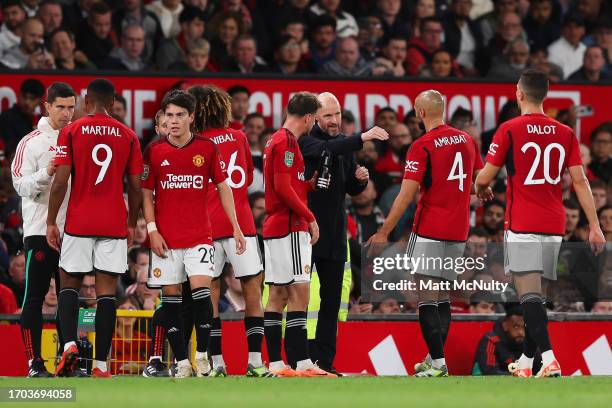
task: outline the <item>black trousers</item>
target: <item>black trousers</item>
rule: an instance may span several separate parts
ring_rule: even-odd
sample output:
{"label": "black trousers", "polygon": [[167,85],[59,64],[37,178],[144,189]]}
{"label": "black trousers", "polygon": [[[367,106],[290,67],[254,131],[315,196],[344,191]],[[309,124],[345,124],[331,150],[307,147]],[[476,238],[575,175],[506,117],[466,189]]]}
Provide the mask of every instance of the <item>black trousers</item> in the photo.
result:
{"label": "black trousers", "polygon": [[[24,239],[24,247],[26,259],[26,288],[20,321],[27,353],[33,353],[34,357],[40,357],[42,322],[42,304],[50,286],[50,280],[54,276],[57,299],[59,299],[60,284],[58,267],[59,261],[59,253],[48,246],[45,236],[30,236]],[[58,332],[58,345],[62,348],[62,341],[58,317],[56,312],[56,324]]]}
{"label": "black trousers", "polygon": [[336,345],[338,321],[338,315],[340,307],[344,268],[345,261],[340,261],[330,260],[313,257],[313,263],[316,267],[320,283],[320,306],[316,330],[316,338],[309,341],[309,351],[312,362],[318,361],[318,365],[323,368],[331,369],[336,353]]}

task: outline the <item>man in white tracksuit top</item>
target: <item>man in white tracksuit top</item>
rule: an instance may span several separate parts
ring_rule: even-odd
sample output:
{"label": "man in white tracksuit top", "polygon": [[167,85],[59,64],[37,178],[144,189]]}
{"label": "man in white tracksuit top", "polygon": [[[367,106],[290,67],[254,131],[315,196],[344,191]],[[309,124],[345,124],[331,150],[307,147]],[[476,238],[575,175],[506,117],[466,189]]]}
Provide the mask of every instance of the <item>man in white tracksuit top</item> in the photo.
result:
{"label": "man in white tracksuit top", "polygon": [[[59,253],[48,246],[46,239],[46,227],[49,193],[56,167],[53,162],[56,152],[56,144],[60,130],[71,122],[76,102],[76,92],[66,83],[57,82],[48,87],[45,105],[48,116],[41,118],[35,130],[22,138],[18,145],[11,167],[14,188],[22,198],[22,214],[24,234],[24,245],[26,260],[26,284],[20,323],[29,366],[28,377],[47,377],[51,376],[46,369],[41,354],[42,308],[43,301],[49,289],[51,276],[56,278],[56,292],[60,288],[58,268]],[[58,225],[63,229],[68,199],[68,193],[58,216]]]}

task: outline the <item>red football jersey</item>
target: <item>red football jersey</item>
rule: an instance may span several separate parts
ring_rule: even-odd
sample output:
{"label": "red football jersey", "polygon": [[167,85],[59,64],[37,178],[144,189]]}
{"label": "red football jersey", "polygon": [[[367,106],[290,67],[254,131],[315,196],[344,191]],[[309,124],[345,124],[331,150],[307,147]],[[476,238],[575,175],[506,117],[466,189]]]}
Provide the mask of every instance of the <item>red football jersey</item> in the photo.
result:
{"label": "red football jersey", "polygon": [[284,173],[291,174],[291,185],[301,202],[307,206],[308,183],[304,181],[304,161],[296,138],[289,130],[282,128],[273,134],[267,143],[264,152],[264,176],[266,215],[263,227],[263,238],[278,238],[286,236],[292,232],[303,231],[309,231],[308,221],[289,209],[287,205],[280,199],[277,193],[274,178],[275,174]]}
{"label": "red football jersey", "polygon": [[469,218],[470,194],[474,172],[484,166],[476,144],[470,136],[464,132],[447,125],[442,125],[431,130],[414,142],[407,153],[404,178],[414,180],[420,183],[421,190],[418,204],[414,219],[413,232],[422,237],[444,241],[466,241],[469,229]]}
{"label": "red football jersey", "polygon": [[155,192],[155,221],[159,232],[163,237],[170,249],[191,248],[199,244],[212,244],[211,229],[207,203],[207,198],[210,179],[215,185],[226,180],[227,174],[221,167],[218,149],[210,139],[194,135],[187,144],[181,147],[174,146],[166,137],[154,142],[145,150],[144,158],[145,164],[141,187]]}
{"label": "red football jersey", "polygon": [[[245,236],[256,236],[256,230],[248,199],[248,186],[252,183],[254,167],[250,150],[246,136],[242,131],[229,128],[227,129],[209,129],[201,133],[203,137],[207,137],[215,143],[220,154],[221,160],[221,167],[227,171],[227,183],[232,189],[237,218],[242,231]],[[233,228],[222,206],[216,187],[208,190],[209,215],[211,220],[213,241],[233,236]]]}
{"label": "red football jersey", "polygon": [[124,174],[142,174],[142,156],[139,141],[134,132],[122,123],[106,115],[97,114],[83,117],[62,129],[58,138],[55,163],[59,165],[72,165],[71,190],[66,217],[65,232],[71,235],[78,236],[121,238],[127,238],[127,209],[123,194]]}
{"label": "red football jersey", "polygon": [[565,231],[565,212],[562,202],[562,176],[567,167],[582,165],[578,140],[570,128],[542,114],[526,114],[503,123],[495,133],[487,155],[487,162],[499,167],[506,165],[507,173],[507,198],[505,217],[505,229],[518,233],[532,233],[554,235],[563,235]]}

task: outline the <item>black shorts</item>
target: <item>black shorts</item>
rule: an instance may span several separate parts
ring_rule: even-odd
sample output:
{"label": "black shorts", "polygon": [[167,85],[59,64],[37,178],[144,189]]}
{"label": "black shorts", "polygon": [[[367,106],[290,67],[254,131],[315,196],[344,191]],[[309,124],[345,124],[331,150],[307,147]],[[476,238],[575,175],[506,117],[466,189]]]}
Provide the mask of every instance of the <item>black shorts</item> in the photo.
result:
{"label": "black shorts", "polygon": [[44,296],[48,291],[51,277],[56,277],[56,287],[59,291],[60,286],[58,269],[59,259],[59,253],[49,246],[45,236],[30,236],[25,238],[24,242],[24,246],[26,261],[26,290],[24,299],[30,296]]}

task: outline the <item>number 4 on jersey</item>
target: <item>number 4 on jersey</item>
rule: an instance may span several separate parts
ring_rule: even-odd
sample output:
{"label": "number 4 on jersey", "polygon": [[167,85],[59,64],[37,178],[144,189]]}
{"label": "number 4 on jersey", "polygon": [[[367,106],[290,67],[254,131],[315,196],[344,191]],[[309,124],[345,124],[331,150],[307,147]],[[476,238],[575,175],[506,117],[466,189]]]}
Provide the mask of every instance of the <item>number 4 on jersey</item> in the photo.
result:
{"label": "number 4 on jersey", "polygon": [[463,165],[462,156],[461,152],[457,152],[455,156],[453,164],[449,174],[446,181],[459,180],[459,189],[462,193],[464,190],[464,179],[467,178],[467,174],[464,171]]}

